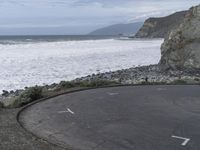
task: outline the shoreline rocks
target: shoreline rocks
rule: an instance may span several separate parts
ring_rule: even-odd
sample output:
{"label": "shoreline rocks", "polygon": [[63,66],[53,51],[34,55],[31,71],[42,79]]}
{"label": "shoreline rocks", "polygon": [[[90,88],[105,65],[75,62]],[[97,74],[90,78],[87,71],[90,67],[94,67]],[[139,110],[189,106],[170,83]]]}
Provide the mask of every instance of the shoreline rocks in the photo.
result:
{"label": "shoreline rocks", "polygon": [[91,82],[89,81],[100,80],[107,80],[120,82],[122,84],[145,84],[145,83],[148,79],[148,82],[149,84],[153,83],[167,84],[173,84],[173,82],[177,80],[182,80],[186,82],[184,83],[199,84],[200,82],[199,83],[200,77],[200,70],[192,70],[194,69],[188,70],[173,70],[163,71],[160,67],[159,65],[152,65],[148,66],[145,66],[127,69],[121,70],[116,71],[112,72],[103,73],[80,78],[74,80],[74,82],[86,81]]}
{"label": "shoreline rocks", "polygon": [[142,85],[163,84],[161,85],[170,84],[200,84],[200,70],[189,69],[183,70],[162,70],[159,65],[152,65],[146,66],[139,67],[120,70],[111,72],[101,73],[95,74],[80,78],[70,81],[61,81],[60,83],[56,84],[41,86],[30,87],[23,90],[12,91],[0,96],[0,101],[3,105],[4,108],[16,108],[24,105],[30,102],[30,98],[38,94],[38,92],[31,92],[30,93],[31,89],[40,88],[40,95],[43,95],[44,98],[50,96],[57,94],[70,89],[77,88],[98,87],[112,85]]}

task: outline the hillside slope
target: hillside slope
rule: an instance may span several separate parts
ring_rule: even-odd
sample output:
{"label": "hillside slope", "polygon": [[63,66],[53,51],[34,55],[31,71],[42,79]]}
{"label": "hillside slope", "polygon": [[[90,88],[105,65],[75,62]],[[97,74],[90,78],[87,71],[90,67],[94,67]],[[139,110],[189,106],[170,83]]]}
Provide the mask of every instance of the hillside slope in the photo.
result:
{"label": "hillside slope", "polygon": [[163,38],[167,36],[172,29],[176,28],[180,25],[183,20],[185,15],[186,15],[187,11],[180,11],[182,12],[177,12],[171,15],[165,17],[157,18],[150,18],[146,20],[144,24],[136,34],[135,37],[138,38]]}
{"label": "hillside slope", "polygon": [[121,34],[126,35],[134,35],[139,29],[143,24],[143,22],[135,22],[137,23],[121,24],[117,24],[106,27],[99,29],[96,30],[88,34],[91,35],[117,35]]}

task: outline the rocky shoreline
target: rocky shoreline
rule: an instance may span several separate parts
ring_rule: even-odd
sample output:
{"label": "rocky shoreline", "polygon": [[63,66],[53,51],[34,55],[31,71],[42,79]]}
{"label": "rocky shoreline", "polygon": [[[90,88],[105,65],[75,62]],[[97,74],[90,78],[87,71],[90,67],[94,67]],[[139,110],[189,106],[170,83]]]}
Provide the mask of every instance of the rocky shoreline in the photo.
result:
{"label": "rocky shoreline", "polygon": [[186,83],[184,84],[199,84],[200,82],[200,70],[195,70],[191,69],[191,70],[186,69],[178,70],[162,70],[159,65],[151,65],[149,66],[145,66],[127,69],[120,70],[112,72],[102,73],[85,77],[74,80],[73,82],[87,81],[89,82],[97,80],[103,80],[116,81],[122,84],[148,84],[160,84],[172,84],[177,82],[175,81],[181,81]]}
{"label": "rocky shoreline", "polygon": [[[200,84],[200,70],[191,69],[173,70],[162,70],[159,65],[148,65],[150,66],[145,66],[133,68],[126,69],[110,72],[95,74],[80,78],[70,81],[61,81],[60,83],[56,84],[42,86],[30,87],[23,90],[18,90],[9,92],[5,90],[0,97],[0,107],[10,108],[22,106],[20,103],[28,103],[32,101],[27,99],[31,96],[26,95],[34,95],[36,99],[42,98],[54,95],[71,89],[78,88],[93,87],[97,87],[115,85],[138,85],[151,84],[149,85],[156,84]],[[19,104],[15,102],[20,100]]]}

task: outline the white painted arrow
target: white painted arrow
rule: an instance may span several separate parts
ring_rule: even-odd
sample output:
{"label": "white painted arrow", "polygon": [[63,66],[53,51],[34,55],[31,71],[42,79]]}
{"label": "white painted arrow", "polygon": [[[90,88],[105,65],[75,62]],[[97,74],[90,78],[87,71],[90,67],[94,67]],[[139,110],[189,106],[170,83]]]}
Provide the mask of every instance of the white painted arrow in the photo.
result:
{"label": "white painted arrow", "polygon": [[172,135],[172,138],[175,138],[180,139],[185,141],[180,145],[184,146],[188,145],[186,144],[191,140],[188,138],[186,138]]}
{"label": "white painted arrow", "polygon": [[64,113],[70,113],[74,115],[75,114],[71,109],[67,108],[67,111],[60,111],[58,112],[59,114]]}
{"label": "white painted arrow", "polygon": [[67,107],[67,111],[72,114],[75,114],[73,111],[68,108]]}
{"label": "white painted arrow", "polygon": [[61,114],[64,113],[68,113],[68,111],[60,111],[57,113]]}

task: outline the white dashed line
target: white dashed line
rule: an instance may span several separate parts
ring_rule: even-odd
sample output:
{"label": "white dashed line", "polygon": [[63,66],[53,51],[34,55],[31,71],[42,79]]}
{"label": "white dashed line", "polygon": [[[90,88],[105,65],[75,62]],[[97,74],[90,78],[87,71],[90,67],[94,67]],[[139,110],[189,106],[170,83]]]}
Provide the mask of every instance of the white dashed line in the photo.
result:
{"label": "white dashed line", "polygon": [[175,138],[180,139],[185,141],[180,145],[184,146],[188,145],[187,144],[190,140],[191,139],[187,138],[176,136],[173,135],[172,138]]}

